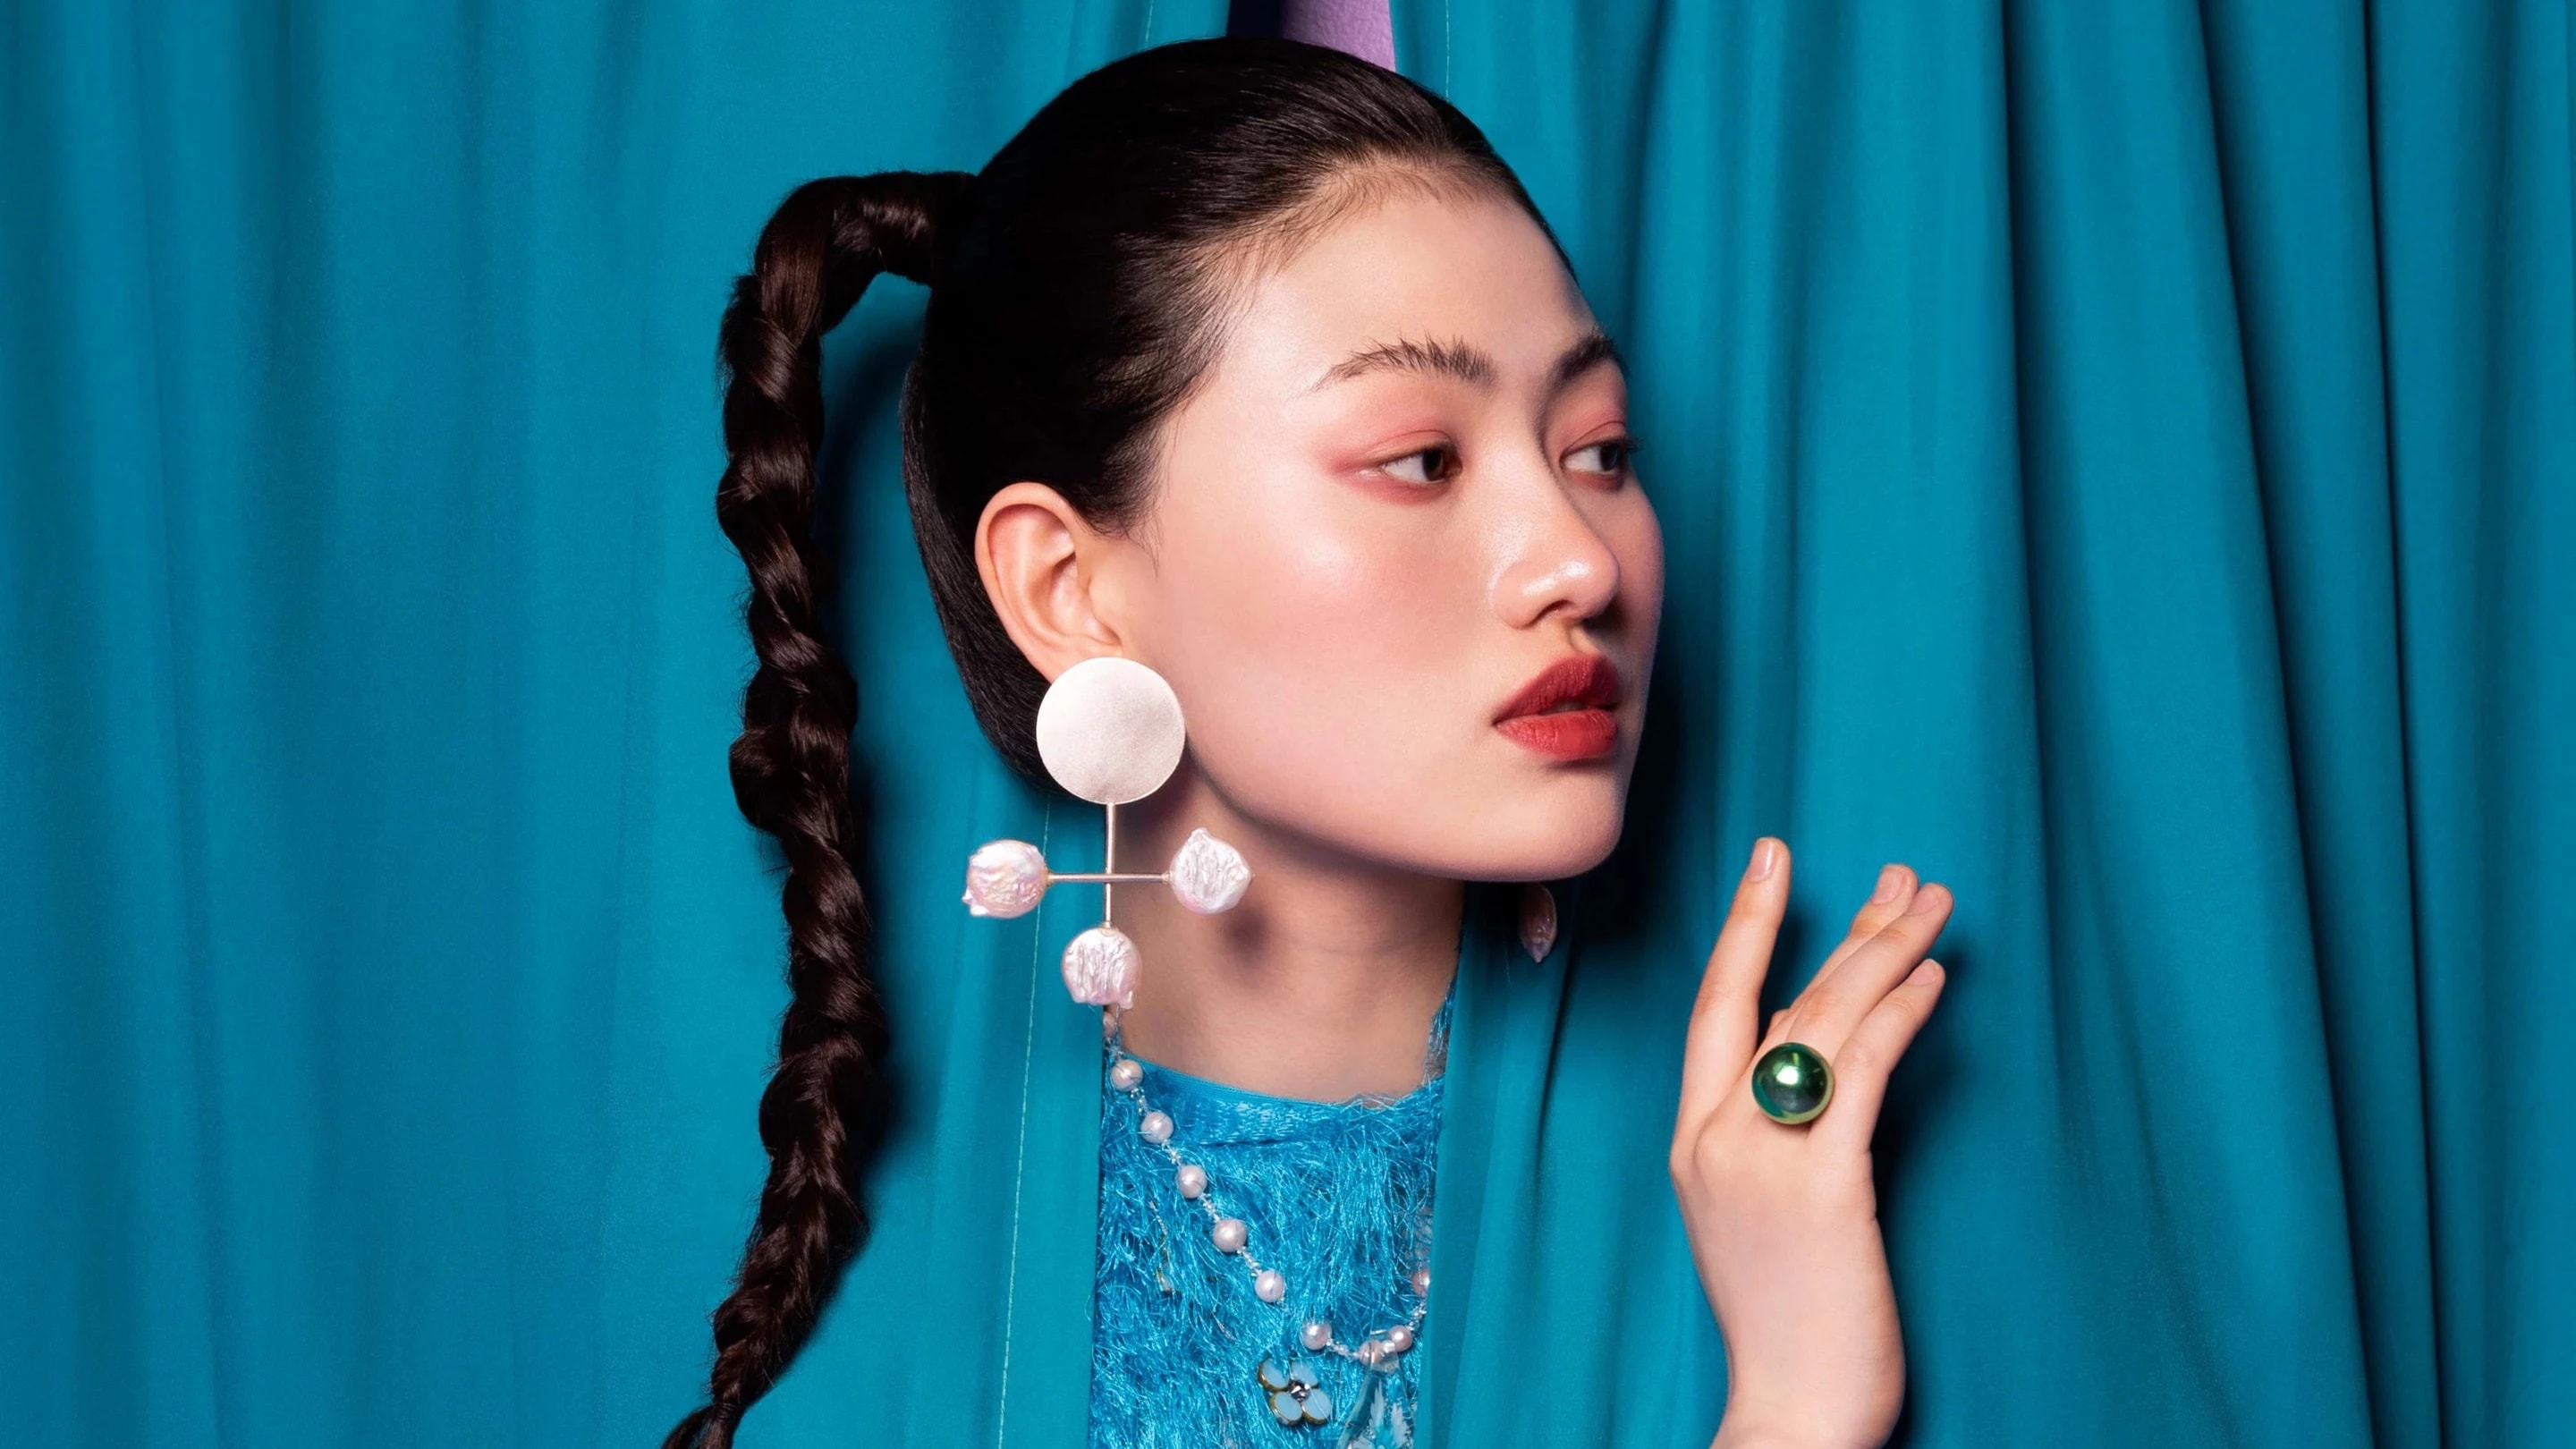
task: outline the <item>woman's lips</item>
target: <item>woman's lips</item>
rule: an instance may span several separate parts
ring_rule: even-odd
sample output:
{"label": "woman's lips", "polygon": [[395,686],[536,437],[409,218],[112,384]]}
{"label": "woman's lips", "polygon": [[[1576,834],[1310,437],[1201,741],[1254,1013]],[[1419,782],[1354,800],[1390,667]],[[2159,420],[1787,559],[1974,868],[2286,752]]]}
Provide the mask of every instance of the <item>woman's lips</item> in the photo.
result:
{"label": "woman's lips", "polygon": [[[1528,681],[1497,712],[1495,727],[1517,742],[1542,753],[1562,759],[1586,759],[1608,754],[1616,745],[1618,730],[1612,710],[1621,694],[1617,669],[1606,656],[1591,652],[1566,655]],[[1568,703],[1584,706],[1569,710],[1555,708]]]}
{"label": "woman's lips", "polygon": [[1570,711],[1516,716],[1498,722],[1495,727],[1518,743],[1548,755],[1564,759],[1587,759],[1609,754],[1616,744],[1618,732],[1615,716],[1605,709],[1588,708]]}

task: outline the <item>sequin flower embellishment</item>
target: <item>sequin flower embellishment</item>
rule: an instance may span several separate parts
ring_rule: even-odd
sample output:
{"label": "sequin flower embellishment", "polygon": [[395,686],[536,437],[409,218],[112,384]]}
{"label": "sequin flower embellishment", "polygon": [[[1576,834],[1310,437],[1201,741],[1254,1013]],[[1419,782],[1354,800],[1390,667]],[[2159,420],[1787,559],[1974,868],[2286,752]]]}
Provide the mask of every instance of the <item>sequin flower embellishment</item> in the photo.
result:
{"label": "sequin flower embellishment", "polygon": [[1330,1394],[1321,1387],[1320,1379],[1313,1367],[1303,1360],[1294,1361],[1283,1367],[1276,1359],[1264,1358],[1258,1369],[1259,1382],[1268,1393],[1271,1410],[1280,1422],[1287,1425],[1328,1423],[1333,1415],[1334,1405]]}

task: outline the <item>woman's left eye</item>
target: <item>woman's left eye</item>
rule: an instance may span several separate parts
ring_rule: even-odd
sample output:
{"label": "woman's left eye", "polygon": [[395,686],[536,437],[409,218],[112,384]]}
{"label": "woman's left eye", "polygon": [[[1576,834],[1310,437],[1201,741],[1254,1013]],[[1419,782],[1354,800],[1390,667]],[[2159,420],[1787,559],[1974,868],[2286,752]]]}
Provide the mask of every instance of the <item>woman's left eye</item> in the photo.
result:
{"label": "woman's left eye", "polygon": [[1578,471],[1614,476],[1623,472],[1636,450],[1635,440],[1625,437],[1616,437],[1589,444],[1568,454],[1568,465]]}

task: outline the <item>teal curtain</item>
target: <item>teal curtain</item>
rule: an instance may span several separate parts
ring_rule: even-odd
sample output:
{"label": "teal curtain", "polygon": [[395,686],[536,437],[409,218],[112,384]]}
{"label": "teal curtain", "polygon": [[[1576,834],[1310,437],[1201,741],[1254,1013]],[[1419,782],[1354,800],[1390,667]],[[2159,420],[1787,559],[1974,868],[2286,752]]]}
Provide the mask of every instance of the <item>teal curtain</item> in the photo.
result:
{"label": "teal curtain", "polygon": [[[1808,974],[1884,859],[1952,885],[1948,998],[1896,1083],[1877,1161],[1912,1366],[1905,1444],[2576,1444],[2576,998],[2562,928],[2576,858],[2576,160],[2565,3],[1454,4],[1398,3],[1397,60],[1483,123],[1557,226],[1628,363],[1674,580],[1630,835],[1609,866],[1565,887],[1568,943],[1519,967],[1481,914],[1453,1053],[1427,1393],[1442,1446],[1703,1443],[1724,1374],[1661,1172],[1685,1005],[1745,848],[1769,830],[1798,851],[1780,993]],[[1223,30],[1215,0],[349,7],[32,3],[0,13],[0,1398],[20,1439],[47,1445],[638,1445],[689,1405],[762,1166],[751,1118],[781,1000],[773,861],[732,810],[722,761],[748,653],[734,616],[740,570],[715,529],[714,318],[768,208],[814,174],[976,165],[1067,79],[1137,46]],[[1012,780],[977,735],[931,614],[895,480],[892,403],[921,294],[881,285],[831,343],[844,596],[905,1111],[875,1187],[880,1237],[745,1443],[1080,1444],[1096,1031],[1045,979],[1071,916],[970,921],[955,896],[972,845],[1018,834],[1078,863],[1097,825]]]}

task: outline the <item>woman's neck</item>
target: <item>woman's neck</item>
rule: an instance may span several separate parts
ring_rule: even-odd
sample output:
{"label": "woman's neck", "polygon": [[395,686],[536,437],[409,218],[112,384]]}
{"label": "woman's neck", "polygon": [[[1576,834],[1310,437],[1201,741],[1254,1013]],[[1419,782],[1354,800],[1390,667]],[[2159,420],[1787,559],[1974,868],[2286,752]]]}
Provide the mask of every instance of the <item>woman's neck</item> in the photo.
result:
{"label": "woman's neck", "polygon": [[1403,1093],[1421,1084],[1426,1037],[1456,968],[1464,900],[1463,882],[1397,871],[1254,823],[1230,808],[1186,765],[1150,799],[1119,807],[1118,868],[1160,871],[1192,829],[1203,828],[1243,852],[1254,882],[1234,910],[1216,915],[1193,914],[1160,888],[1125,886],[1116,891],[1115,924],[1136,941],[1143,962],[1132,1007],[1123,1013],[1124,1046],[1137,1057],[1198,1077],[1268,1095],[1334,1102],[1361,1093]]}

